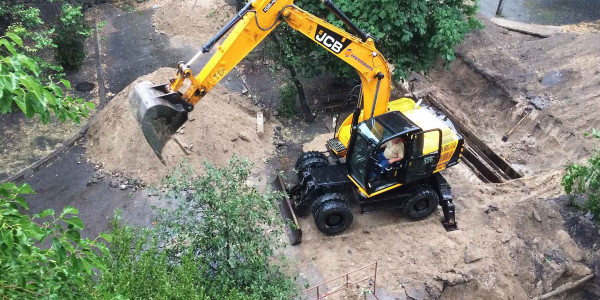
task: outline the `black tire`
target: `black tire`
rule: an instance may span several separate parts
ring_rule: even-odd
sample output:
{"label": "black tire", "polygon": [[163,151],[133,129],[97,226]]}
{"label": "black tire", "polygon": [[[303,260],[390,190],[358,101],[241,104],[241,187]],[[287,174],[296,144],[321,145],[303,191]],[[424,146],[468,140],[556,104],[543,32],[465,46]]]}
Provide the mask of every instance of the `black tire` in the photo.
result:
{"label": "black tire", "polygon": [[298,170],[303,161],[309,158],[318,157],[320,157],[326,160],[327,160],[326,156],[322,153],[317,151],[310,151],[308,152],[302,153],[297,159],[294,166],[296,170]]}
{"label": "black tire", "polygon": [[431,214],[437,207],[439,203],[439,197],[433,188],[429,185],[420,185],[415,187],[410,197],[405,206],[404,211],[408,217],[412,220],[420,220],[425,218]]}
{"label": "black tire", "polygon": [[297,176],[298,180],[302,180],[302,174],[307,171],[327,166],[328,162],[326,158],[324,157],[317,156],[315,157],[310,157],[306,159],[302,160],[302,161],[299,166],[296,170],[298,171]]}
{"label": "black tire", "polygon": [[348,228],[352,223],[353,219],[353,215],[349,205],[341,201],[329,201],[324,203],[317,209],[313,215],[316,226],[323,233],[329,235],[334,235],[342,232]]}
{"label": "black tire", "polygon": [[315,214],[318,208],[324,204],[330,201],[339,201],[345,203],[349,205],[349,201],[347,200],[345,196],[339,193],[328,193],[319,197],[313,202],[311,206],[311,210],[312,214]]}

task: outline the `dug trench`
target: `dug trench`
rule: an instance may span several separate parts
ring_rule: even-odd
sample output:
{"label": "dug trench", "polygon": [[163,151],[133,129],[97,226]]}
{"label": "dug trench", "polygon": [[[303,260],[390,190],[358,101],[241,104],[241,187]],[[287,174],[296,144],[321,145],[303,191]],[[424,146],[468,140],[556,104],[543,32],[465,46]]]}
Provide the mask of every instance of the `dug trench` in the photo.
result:
{"label": "dug trench", "polygon": [[[569,208],[561,197],[560,180],[565,163],[582,160],[590,153],[592,145],[578,134],[596,122],[595,117],[582,113],[597,106],[597,75],[585,67],[589,61],[598,59],[582,45],[599,42],[597,36],[579,35],[561,35],[541,40],[506,32],[486,23],[486,30],[471,34],[459,49],[459,59],[447,69],[442,66],[424,78],[416,89],[423,91],[430,85],[429,92],[478,140],[524,177],[496,183],[485,183],[464,163],[443,172],[453,188],[459,231],[446,232],[440,224],[441,211],[419,222],[408,221],[400,212],[392,211],[363,215],[356,212],[354,223],[346,233],[331,237],[318,233],[311,217],[299,219],[305,235],[301,245],[284,249],[281,254],[289,257],[300,276],[300,284],[313,285],[373,262],[378,261],[377,292],[382,299],[526,299],[547,293],[598,270],[597,245],[586,241],[598,231],[591,222],[580,222],[581,214]],[[168,166],[162,167],[148,148],[128,110],[127,99],[128,85],[116,95],[98,117],[88,135],[86,156],[108,172],[123,173],[133,179],[157,183],[185,158],[192,157],[192,164],[197,165],[205,158],[221,164],[231,153],[250,154],[257,165],[255,183],[273,181],[274,169],[282,167],[289,171],[300,150],[323,149],[323,141],[332,135],[329,118],[319,111],[317,121],[307,125],[296,119],[278,121],[270,116],[265,136],[260,136],[254,131],[255,111],[249,100],[220,86],[203,105],[207,114],[224,118],[209,118],[195,111],[197,117],[179,135],[188,147],[188,155],[176,145],[168,145]],[[170,43],[196,42],[195,38],[186,37],[187,31],[168,24],[165,1],[151,1],[143,5],[161,5],[153,14],[155,29],[170,36]],[[209,1],[194,9],[194,1],[178,1],[179,5],[170,7],[174,15],[186,15],[192,20],[209,18],[202,10],[206,5],[221,9],[219,13],[227,12],[230,7],[219,1]],[[579,288],[562,294],[556,299],[597,299],[597,282],[595,278]],[[264,80],[255,83],[253,73],[270,74],[263,62],[245,61],[241,72],[250,87],[264,85]],[[501,139],[532,101],[542,109],[537,108],[504,144]],[[554,69],[560,69],[562,75],[559,86],[543,87],[539,80]],[[166,81],[173,70],[161,69],[145,77],[155,81]],[[212,34],[218,30],[217,22],[228,19],[219,15],[212,23],[197,29]],[[136,204],[156,201],[136,193]],[[579,92],[575,103],[565,98],[569,93]],[[270,78],[275,86],[281,82],[281,75]],[[356,297],[357,291],[351,290],[341,297]],[[257,93],[259,103],[270,96]]]}

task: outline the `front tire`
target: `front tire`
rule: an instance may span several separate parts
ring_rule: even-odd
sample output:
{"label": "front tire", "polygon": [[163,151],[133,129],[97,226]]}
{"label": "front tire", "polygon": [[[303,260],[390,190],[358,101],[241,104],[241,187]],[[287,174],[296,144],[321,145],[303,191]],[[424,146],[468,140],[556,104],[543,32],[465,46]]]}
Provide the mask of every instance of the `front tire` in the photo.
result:
{"label": "front tire", "polygon": [[298,181],[302,180],[302,175],[304,172],[318,168],[324,167],[328,165],[328,161],[326,157],[322,153],[314,151],[310,151],[312,152],[305,153],[299,158],[296,164],[297,175]]}
{"label": "front tire", "polygon": [[412,220],[420,220],[425,218],[431,214],[437,207],[439,203],[439,196],[433,189],[430,185],[419,185],[414,189],[412,194],[407,202],[405,206],[404,211],[408,217]]}
{"label": "front tire", "polygon": [[313,215],[316,226],[323,233],[329,235],[334,235],[345,231],[352,223],[353,219],[353,215],[349,204],[345,202],[337,200],[333,200],[324,203],[316,209]]}

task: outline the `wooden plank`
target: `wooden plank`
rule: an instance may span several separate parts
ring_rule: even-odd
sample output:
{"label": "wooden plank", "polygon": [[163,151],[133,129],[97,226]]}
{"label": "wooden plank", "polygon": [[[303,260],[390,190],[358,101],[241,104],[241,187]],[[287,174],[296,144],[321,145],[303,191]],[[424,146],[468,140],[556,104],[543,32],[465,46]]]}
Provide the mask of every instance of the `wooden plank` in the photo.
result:
{"label": "wooden plank", "polygon": [[532,35],[543,37],[547,37],[564,32],[561,26],[554,26],[533,24],[525,23],[498,18],[493,17],[495,18],[491,18],[491,22],[492,22],[498,26],[505,28],[509,30],[515,31],[527,34]]}

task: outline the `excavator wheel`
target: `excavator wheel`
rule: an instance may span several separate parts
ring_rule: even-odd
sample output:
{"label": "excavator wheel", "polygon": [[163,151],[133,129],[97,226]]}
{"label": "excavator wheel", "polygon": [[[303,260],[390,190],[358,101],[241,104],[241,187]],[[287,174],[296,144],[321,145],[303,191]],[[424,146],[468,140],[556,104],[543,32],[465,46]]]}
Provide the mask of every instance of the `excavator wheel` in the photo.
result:
{"label": "excavator wheel", "polygon": [[314,211],[313,215],[315,223],[318,229],[325,234],[330,235],[338,234],[346,230],[353,222],[353,215],[350,206],[347,202],[339,200],[332,200],[326,202],[321,205]]}
{"label": "excavator wheel", "polygon": [[338,193],[328,193],[319,197],[312,203],[311,207],[311,211],[314,215],[315,214],[318,208],[324,204],[330,201],[336,201],[343,202],[349,205],[350,205],[349,201],[342,194]]}
{"label": "excavator wheel", "polygon": [[312,170],[318,168],[324,167],[328,165],[328,163],[327,158],[323,155],[318,156],[309,156],[306,158],[301,160],[297,168],[296,169],[298,173],[297,172],[297,177],[299,181],[302,180],[302,174],[306,171]]}
{"label": "excavator wheel", "polygon": [[426,184],[422,184],[415,187],[410,197],[405,206],[404,211],[408,217],[412,220],[420,220],[425,218],[431,214],[437,207],[439,203],[439,196],[431,186]]}
{"label": "excavator wheel", "polygon": [[321,157],[325,159],[326,161],[326,156],[322,153],[318,151],[311,151],[303,153],[301,156],[300,155],[296,161],[294,166],[297,171],[300,165],[301,165],[303,161],[309,158],[317,157]]}

